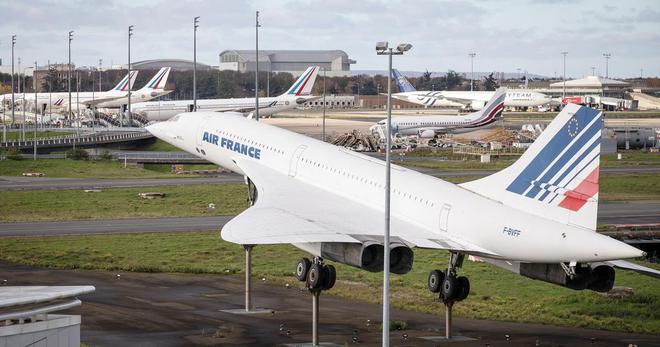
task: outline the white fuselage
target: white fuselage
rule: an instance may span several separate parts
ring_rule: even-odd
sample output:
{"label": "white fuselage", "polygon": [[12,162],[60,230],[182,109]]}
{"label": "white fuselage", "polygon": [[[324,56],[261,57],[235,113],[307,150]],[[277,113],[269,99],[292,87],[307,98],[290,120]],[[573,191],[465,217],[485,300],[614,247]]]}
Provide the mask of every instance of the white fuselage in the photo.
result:
{"label": "white fuselage", "polygon": [[[463,107],[468,106],[473,109],[477,110],[481,109],[490,98],[494,95],[495,91],[413,91],[415,92],[396,93],[392,95],[394,98],[429,107]],[[531,107],[543,105],[549,103],[552,99],[544,94],[524,89],[512,89],[506,92],[504,107]]]}
{"label": "white fuselage", "polygon": [[[106,91],[102,92],[71,92],[71,101],[72,109],[75,111],[80,103],[80,108],[85,108],[89,105],[106,108],[119,108],[128,103],[128,92],[122,91]],[[37,103],[38,107],[49,106],[54,109],[64,109],[68,108],[69,98],[68,92],[57,92],[53,93],[37,93]],[[139,90],[131,92],[131,101],[135,103],[148,100],[165,95],[171,92],[163,90]],[[30,105],[34,104],[35,93],[25,93],[25,102]],[[19,99],[19,94],[15,94],[15,101]],[[11,100],[11,94],[4,99]],[[21,92],[20,99],[24,98]],[[99,103],[100,100],[108,100]]]}
{"label": "white fuselage", "polygon": [[[457,185],[395,165],[392,168],[391,215],[438,234],[449,233],[455,237],[492,251],[506,259],[533,262],[553,263],[574,261],[586,262],[630,257],[629,246],[585,228],[573,226],[525,212],[475,193]],[[244,174],[232,159],[241,156],[315,188],[362,204],[367,208],[384,211],[385,165],[382,161],[279,128],[247,119],[235,113],[216,114],[199,112],[195,114],[181,114],[169,121],[151,125],[148,130],[167,142],[240,174]],[[229,141],[255,148],[249,153],[228,148]],[[203,140],[204,131],[217,136],[217,145]],[[446,220],[441,217],[443,210],[450,211]],[[446,232],[440,229],[441,222],[446,226]],[[373,228],[382,228],[381,224]]]}
{"label": "white fuselage", "polygon": [[[132,106],[132,112],[142,115],[151,121],[165,121],[180,113],[192,111],[193,105],[193,100],[179,100],[177,101],[155,101],[151,102],[137,103]],[[227,99],[197,99],[197,108],[198,112],[206,111],[219,112],[238,110],[253,110],[255,106],[255,98],[231,98]],[[317,97],[301,96],[279,96],[277,97],[265,97],[259,98],[259,110],[260,116],[267,116],[285,110],[294,108],[303,103]]]}

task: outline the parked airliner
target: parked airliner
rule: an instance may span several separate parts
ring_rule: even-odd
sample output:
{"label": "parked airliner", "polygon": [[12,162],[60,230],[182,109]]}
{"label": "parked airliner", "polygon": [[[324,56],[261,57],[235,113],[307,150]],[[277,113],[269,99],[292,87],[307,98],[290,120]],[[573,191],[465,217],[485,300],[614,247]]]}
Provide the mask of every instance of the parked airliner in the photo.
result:
{"label": "parked airliner", "polygon": [[[396,81],[400,91],[401,92],[392,94],[393,98],[429,107],[456,107],[469,108],[475,110],[480,110],[485,106],[488,100],[492,98],[494,92],[490,91],[417,91],[409,82],[398,70],[393,69],[393,77]],[[544,105],[550,102],[551,98],[541,93],[532,91],[525,89],[508,89],[504,103],[504,106],[515,107],[531,107]]]}
{"label": "parked airliner", "polygon": [[[469,280],[457,274],[465,255],[472,255],[525,276],[578,290],[610,291],[614,283],[615,267],[636,268],[634,264],[617,260],[645,256],[641,250],[596,232],[601,134],[603,123],[602,113],[590,108],[568,104],[517,162],[502,171],[478,180],[458,185],[396,165],[391,168],[391,272],[401,274],[409,272],[413,265],[415,247],[450,251],[451,257],[446,271],[432,270],[427,284],[432,292],[441,292],[444,299],[458,301],[466,298],[469,292]],[[333,265],[324,265],[323,260],[328,259],[374,272],[383,270],[383,243],[385,180],[385,166],[383,161],[248,118],[239,113],[196,112],[179,114],[168,121],[152,124],[146,128],[157,137],[186,151],[242,175],[251,187],[249,197],[253,205],[231,220],[222,228],[221,237],[227,241],[244,245],[273,244],[291,244],[311,254],[314,260],[300,259],[296,267],[296,277],[310,288],[325,289],[332,287],[336,273]],[[643,268],[657,277],[660,271]]]}
{"label": "parked airliner", "polygon": [[[447,115],[435,115],[403,117],[392,117],[392,135],[410,136],[414,135],[424,138],[433,138],[438,134],[451,132],[454,133],[472,131],[478,128],[487,126],[498,120],[501,115],[504,108],[506,89],[501,87],[493,95],[485,107],[481,110],[470,114],[457,116]],[[383,139],[386,131],[386,120],[381,120],[370,128],[371,132]]]}
{"label": "parked airliner", "polygon": [[[316,98],[315,96],[310,96],[311,91],[316,79],[319,69],[318,65],[308,68],[285,93],[276,97],[259,97],[259,108],[260,116],[267,116],[288,109],[294,108]],[[178,100],[176,101],[155,101],[151,102],[137,103],[132,106],[132,112],[141,115],[151,121],[164,121],[182,112],[189,112],[193,110],[193,100]],[[251,112],[255,110],[255,98],[230,98],[228,99],[203,99],[197,100],[197,111],[204,111],[223,112],[232,111],[246,113]]]}

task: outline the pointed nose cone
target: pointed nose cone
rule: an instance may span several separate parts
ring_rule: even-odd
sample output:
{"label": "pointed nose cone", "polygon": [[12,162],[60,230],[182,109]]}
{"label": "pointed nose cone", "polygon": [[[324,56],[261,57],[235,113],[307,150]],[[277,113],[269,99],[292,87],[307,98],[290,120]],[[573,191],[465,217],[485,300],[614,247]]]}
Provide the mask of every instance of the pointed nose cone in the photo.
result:
{"label": "pointed nose cone", "polygon": [[163,131],[162,130],[163,126],[163,122],[160,122],[149,125],[144,128],[153,135],[158,138],[162,138]]}
{"label": "pointed nose cone", "polygon": [[646,253],[639,249],[607,236],[602,235],[602,240],[594,243],[594,247],[596,256],[604,260],[612,260],[632,258],[643,257]]}

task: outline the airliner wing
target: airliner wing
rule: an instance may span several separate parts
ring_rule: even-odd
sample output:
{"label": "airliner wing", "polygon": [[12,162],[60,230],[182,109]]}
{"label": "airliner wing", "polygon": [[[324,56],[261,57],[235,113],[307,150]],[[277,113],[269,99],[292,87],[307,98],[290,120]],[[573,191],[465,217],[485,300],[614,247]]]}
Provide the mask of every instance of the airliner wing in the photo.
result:
{"label": "airliner wing", "polygon": [[642,266],[637,264],[622,260],[616,260],[612,261],[608,261],[604,263],[618,268],[635,271],[644,275],[651,276],[651,277],[660,278],[660,271],[650,268]]}
{"label": "airliner wing", "polygon": [[[264,166],[255,161],[243,158],[235,158],[235,162],[257,187],[258,195],[256,203],[224,226],[221,233],[224,240],[240,244],[262,244],[334,242],[361,243],[367,241],[382,241],[383,227],[383,212],[293,179],[293,178]],[[455,250],[473,254],[497,257],[494,253],[449,235],[432,232],[407,221],[395,217],[391,218],[391,232],[392,242],[400,242],[412,247]]]}

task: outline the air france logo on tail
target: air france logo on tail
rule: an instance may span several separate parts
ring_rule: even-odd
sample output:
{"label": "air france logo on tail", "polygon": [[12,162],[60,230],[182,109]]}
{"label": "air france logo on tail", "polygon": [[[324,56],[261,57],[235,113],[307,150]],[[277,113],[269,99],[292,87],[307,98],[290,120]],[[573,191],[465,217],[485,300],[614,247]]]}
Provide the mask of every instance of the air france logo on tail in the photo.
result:
{"label": "air france logo on tail", "polygon": [[562,126],[507,188],[508,191],[549,204],[555,205],[573,211],[578,211],[598,193],[599,163],[601,136],[601,132],[603,125],[602,113],[590,108],[582,107]]}
{"label": "air france logo on tail", "polygon": [[202,138],[203,141],[234,152],[253,158],[260,160],[261,149],[238,142],[230,139],[206,132],[204,132]]}
{"label": "air france logo on tail", "polygon": [[289,88],[288,94],[291,95],[301,96],[302,95],[306,95],[309,93],[304,93],[305,88],[309,82],[311,78],[315,73],[318,67],[312,67],[307,69],[290,89]]}
{"label": "air france logo on tail", "polygon": [[115,90],[120,91],[127,91],[129,81],[133,76],[135,72],[136,71],[131,71],[131,73],[125,77],[115,89]]}
{"label": "air france logo on tail", "polygon": [[163,78],[168,71],[170,69],[162,69],[162,71],[152,79],[151,83],[147,86],[147,88],[152,89],[157,89],[161,88],[160,83],[162,82]]}

